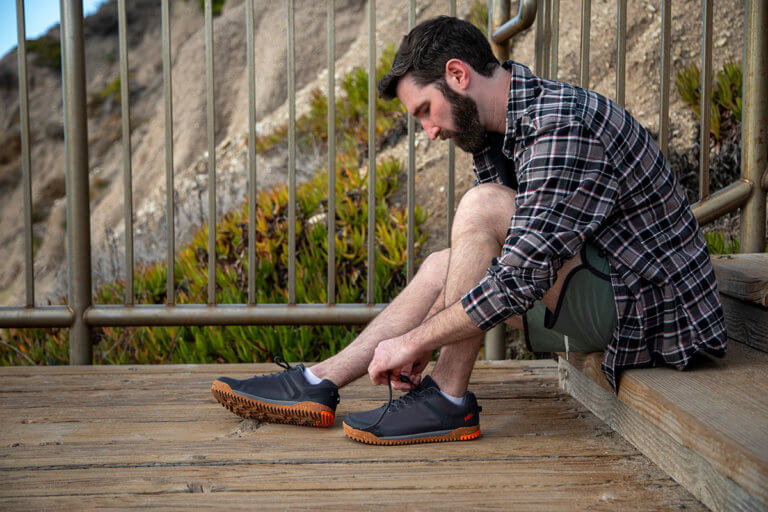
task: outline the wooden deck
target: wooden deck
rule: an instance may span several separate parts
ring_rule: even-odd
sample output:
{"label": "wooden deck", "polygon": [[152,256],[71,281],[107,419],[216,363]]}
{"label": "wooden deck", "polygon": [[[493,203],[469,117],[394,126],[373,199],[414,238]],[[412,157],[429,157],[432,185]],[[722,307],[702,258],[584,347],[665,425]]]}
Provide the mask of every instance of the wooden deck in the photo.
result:
{"label": "wooden deck", "polygon": [[386,399],[387,389],[372,387],[366,377],[343,389],[335,427],[324,429],[255,423],[237,418],[216,403],[209,393],[211,381],[221,374],[239,377],[278,370],[274,365],[215,365],[88,367],[0,367],[0,510],[123,508],[299,509],[322,506],[346,509],[396,508],[400,509],[607,510],[706,510],[702,504],[575,400],[559,390],[555,361],[507,361],[478,364],[471,385],[484,409],[480,419],[484,435],[477,441],[397,447],[366,446],[344,438],[340,423],[345,413],[377,406]]}

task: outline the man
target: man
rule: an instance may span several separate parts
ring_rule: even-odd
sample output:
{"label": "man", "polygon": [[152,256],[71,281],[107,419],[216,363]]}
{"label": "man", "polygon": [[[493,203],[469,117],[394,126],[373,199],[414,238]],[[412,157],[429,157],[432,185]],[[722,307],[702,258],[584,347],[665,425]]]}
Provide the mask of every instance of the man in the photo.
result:
{"label": "man", "polygon": [[[410,284],[340,353],[308,369],[283,364],[287,371],[240,381],[223,377],[213,383],[213,395],[238,415],[270,421],[332,426],[339,388],[368,372],[373,382],[411,391],[380,409],[347,415],[343,431],[351,438],[368,443],[389,444],[472,439],[480,435],[478,404],[467,387],[484,331],[502,322],[523,330],[536,351],[604,351],[602,370],[615,392],[620,369],[661,363],[683,368],[700,349],[722,356],[725,351],[725,328],[715,280],[702,234],[668,165],[652,138],[625,110],[600,95],[567,84],[539,79],[524,66],[511,62],[499,65],[482,33],[466,21],[441,16],[421,23],[404,38],[390,71],[378,84],[381,97],[398,97],[431,138],[453,139],[460,148],[473,154],[477,185],[461,199],[453,224],[451,249],[429,255]],[[421,374],[435,349],[441,350],[431,375],[421,379]]]}

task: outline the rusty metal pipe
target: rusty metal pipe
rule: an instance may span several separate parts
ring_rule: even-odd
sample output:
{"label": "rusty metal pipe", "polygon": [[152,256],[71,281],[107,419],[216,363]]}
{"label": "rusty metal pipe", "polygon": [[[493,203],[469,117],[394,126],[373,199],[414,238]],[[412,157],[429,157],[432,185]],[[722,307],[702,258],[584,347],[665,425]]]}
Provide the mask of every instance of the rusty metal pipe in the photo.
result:
{"label": "rusty metal pipe", "polygon": [[752,196],[754,188],[754,183],[748,180],[741,179],[700,201],[696,203],[692,206],[693,213],[700,225],[704,225],[715,220],[732,211],[744,205],[747,200]]}
{"label": "rusty metal pipe", "polygon": [[518,11],[516,16],[502,25],[493,32],[490,39],[495,43],[502,43],[528,28],[532,25],[536,18],[537,4],[537,0],[519,0],[518,5]]}
{"label": "rusty metal pipe", "polygon": [[126,306],[100,305],[91,307],[85,314],[86,321],[92,326],[159,326],[204,325],[326,325],[365,324],[383,310],[386,304],[365,305],[361,304],[330,305],[324,304],[297,304],[221,305],[189,304],[172,306],[162,305],[144,305]]}

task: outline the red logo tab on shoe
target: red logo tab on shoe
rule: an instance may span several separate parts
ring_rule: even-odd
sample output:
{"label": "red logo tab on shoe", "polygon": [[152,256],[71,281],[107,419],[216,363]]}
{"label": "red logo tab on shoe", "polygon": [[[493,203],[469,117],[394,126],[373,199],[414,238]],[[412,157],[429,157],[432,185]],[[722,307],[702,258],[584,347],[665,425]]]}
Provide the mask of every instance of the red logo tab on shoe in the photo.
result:
{"label": "red logo tab on shoe", "polygon": [[473,415],[473,413],[469,413],[469,414],[465,416],[465,422],[470,420]]}

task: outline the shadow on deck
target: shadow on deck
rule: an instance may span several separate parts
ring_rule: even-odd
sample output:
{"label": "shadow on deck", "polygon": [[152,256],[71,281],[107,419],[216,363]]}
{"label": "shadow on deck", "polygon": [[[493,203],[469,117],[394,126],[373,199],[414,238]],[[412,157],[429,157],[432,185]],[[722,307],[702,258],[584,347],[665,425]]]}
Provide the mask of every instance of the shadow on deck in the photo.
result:
{"label": "shadow on deck", "polygon": [[504,361],[478,363],[470,385],[484,408],[481,419],[483,434],[477,441],[393,447],[366,446],[346,439],[340,425],[345,413],[376,407],[386,399],[386,389],[373,387],[365,376],[343,390],[335,427],[323,429],[257,423],[237,418],[215,402],[208,391],[213,379],[222,374],[241,378],[277,369],[272,365],[95,366],[91,367],[0,367],[1,434],[0,454],[0,509],[60,508],[65,509],[153,507],[162,508],[201,507],[255,510],[314,507],[435,509],[604,510],[705,510],[702,504],[574,399],[558,389],[557,367],[554,361]]}

